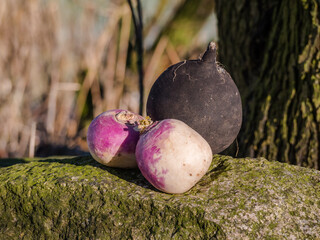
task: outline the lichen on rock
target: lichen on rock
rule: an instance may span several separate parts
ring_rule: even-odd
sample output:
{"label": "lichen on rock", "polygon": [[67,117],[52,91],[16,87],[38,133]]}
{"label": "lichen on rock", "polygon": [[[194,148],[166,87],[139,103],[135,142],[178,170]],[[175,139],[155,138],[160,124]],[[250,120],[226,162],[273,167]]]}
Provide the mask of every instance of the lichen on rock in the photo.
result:
{"label": "lichen on rock", "polygon": [[0,235],[0,239],[39,239],[252,239],[267,238],[284,239],[288,238],[307,239],[320,239],[320,175],[319,171],[276,162],[270,162],[263,158],[255,159],[248,158],[236,159],[225,156],[215,155],[209,171],[194,188],[184,194],[174,195],[163,193],[155,189],[146,181],[138,170],[131,170],[111,168],[99,164],[90,157],[31,159],[0,159]]}

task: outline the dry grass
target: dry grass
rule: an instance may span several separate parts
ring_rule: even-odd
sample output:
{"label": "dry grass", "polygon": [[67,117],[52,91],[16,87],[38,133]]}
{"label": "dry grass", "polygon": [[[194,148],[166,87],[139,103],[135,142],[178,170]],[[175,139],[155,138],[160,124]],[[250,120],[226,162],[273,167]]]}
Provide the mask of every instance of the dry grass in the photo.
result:
{"label": "dry grass", "polygon": [[[124,84],[126,76],[126,62],[130,33],[131,21],[129,9],[125,2],[121,1],[106,5],[102,8],[98,3],[75,1],[70,1],[66,4],[62,1],[20,0],[2,0],[0,4],[0,96],[1,100],[0,107],[0,153],[0,157],[34,155],[34,149],[40,142],[53,142],[67,145],[73,143],[77,137],[85,138],[85,134],[80,129],[86,126],[81,125],[82,117],[89,92],[94,116],[102,111],[119,106],[124,92]],[[137,105],[134,100],[130,105],[122,104],[126,108],[136,111]]]}

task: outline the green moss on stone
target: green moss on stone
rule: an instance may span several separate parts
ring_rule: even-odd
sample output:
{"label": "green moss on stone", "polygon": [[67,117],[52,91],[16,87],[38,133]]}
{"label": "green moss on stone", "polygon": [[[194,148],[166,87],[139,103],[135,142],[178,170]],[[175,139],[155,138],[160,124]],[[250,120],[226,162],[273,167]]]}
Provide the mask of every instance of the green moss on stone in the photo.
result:
{"label": "green moss on stone", "polygon": [[270,162],[263,158],[255,159],[249,158],[235,159],[230,157],[215,155],[210,169],[197,185],[185,194],[173,195],[160,192],[155,189],[146,181],[138,170],[129,170],[110,168],[100,165],[90,157],[31,159],[22,159],[18,160],[0,159],[0,231],[0,239],[62,239],[245,239],[285,239],[288,235],[300,239],[316,239],[320,237],[320,175],[318,171],[276,162]]}

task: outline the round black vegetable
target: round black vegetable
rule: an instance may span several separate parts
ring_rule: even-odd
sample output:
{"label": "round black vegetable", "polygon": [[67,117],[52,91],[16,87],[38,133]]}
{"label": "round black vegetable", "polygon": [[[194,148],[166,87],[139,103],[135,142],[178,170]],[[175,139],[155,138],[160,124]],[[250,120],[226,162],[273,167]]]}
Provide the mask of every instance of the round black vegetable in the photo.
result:
{"label": "round black vegetable", "polygon": [[177,119],[184,122],[203,136],[207,140],[211,147],[214,154],[223,151],[234,141],[238,134],[242,123],[242,108],[240,94],[234,82],[230,76],[216,61],[216,46],[212,41],[201,59],[184,61],[171,66],[161,74],[152,87],[149,94],[147,102],[147,113],[153,121],[168,119]]}

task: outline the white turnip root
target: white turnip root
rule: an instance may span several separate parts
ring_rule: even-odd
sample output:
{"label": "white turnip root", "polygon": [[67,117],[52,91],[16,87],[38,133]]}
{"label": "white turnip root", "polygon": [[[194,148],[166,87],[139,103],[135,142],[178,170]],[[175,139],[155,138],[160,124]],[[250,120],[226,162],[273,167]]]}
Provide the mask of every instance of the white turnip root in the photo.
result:
{"label": "white turnip root", "polygon": [[207,172],[212,160],[212,151],[210,146],[204,138],[194,130],[180,120],[170,119],[166,119],[162,121],[155,122],[146,129],[141,135],[136,148],[136,157],[138,166],[144,177],[156,188],[164,192],[171,193],[184,193],[193,187],[203,176]]}
{"label": "white turnip root", "polygon": [[90,153],[95,160],[104,165],[112,167],[127,168],[132,168],[137,167],[135,156],[135,149],[139,136],[139,131],[137,128],[138,121],[142,120],[143,117],[129,111],[117,109],[105,112],[96,117],[91,123],[88,129],[87,136],[87,141]]}

